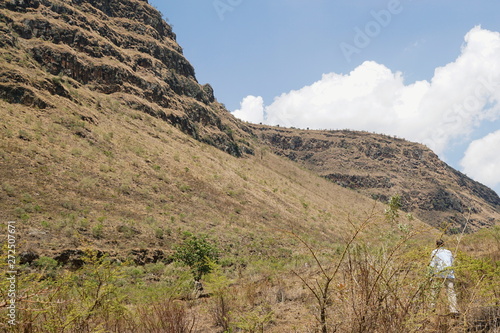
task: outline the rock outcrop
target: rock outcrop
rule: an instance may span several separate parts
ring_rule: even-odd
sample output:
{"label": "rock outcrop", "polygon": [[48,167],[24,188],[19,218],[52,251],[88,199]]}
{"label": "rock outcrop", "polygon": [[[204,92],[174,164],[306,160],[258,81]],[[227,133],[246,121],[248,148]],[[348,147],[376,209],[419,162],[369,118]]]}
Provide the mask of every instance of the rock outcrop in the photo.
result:
{"label": "rock outcrop", "polygon": [[[54,1],[42,0],[13,0],[0,2],[0,45],[4,50],[4,57],[11,66],[5,66],[0,73],[0,98],[10,103],[19,103],[44,109],[53,106],[44,93],[72,98],[63,83],[86,87],[94,91],[110,95],[118,95],[127,104],[176,125],[183,131],[198,140],[215,146],[235,156],[241,156],[244,152],[251,153],[251,148],[237,141],[235,136],[238,131],[234,118],[215,99],[213,89],[207,84],[201,85],[197,82],[194,69],[183,55],[170,26],[163,20],[161,14],[145,1],[137,0],[111,1],[89,0]],[[38,74],[35,78],[21,69],[27,66]]]}
{"label": "rock outcrop", "polygon": [[500,198],[493,190],[475,181],[444,163],[429,149],[423,145],[388,136],[354,131],[307,131],[254,125],[252,128],[262,142],[270,146],[275,153],[287,157],[337,184],[360,192],[375,199],[385,202],[393,195],[400,195],[402,199],[402,209],[412,213],[433,226],[446,226],[449,232],[460,232],[465,229],[470,231],[494,224],[500,218]]}

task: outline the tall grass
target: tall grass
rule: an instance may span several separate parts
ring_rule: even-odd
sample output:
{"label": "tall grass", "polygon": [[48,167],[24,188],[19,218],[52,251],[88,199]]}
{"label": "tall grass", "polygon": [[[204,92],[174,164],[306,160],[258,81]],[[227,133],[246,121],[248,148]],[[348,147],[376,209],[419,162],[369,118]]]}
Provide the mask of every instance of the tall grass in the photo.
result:
{"label": "tall grass", "polygon": [[[174,263],[149,266],[140,269],[127,263],[118,264],[96,251],[87,251],[81,268],[69,270],[44,263],[48,259],[20,268],[17,304],[18,323],[14,326],[7,325],[6,321],[0,322],[0,328],[8,332],[121,332],[170,332],[174,333],[195,332],[358,332],[500,332],[500,268],[495,256],[474,256],[462,250],[458,252],[456,269],[460,317],[449,317],[446,297],[440,296],[435,309],[431,306],[432,293],[428,266],[432,247],[420,241],[419,235],[430,231],[416,228],[398,218],[387,219],[387,214],[378,212],[375,205],[360,221],[348,215],[347,222],[351,227],[351,233],[340,243],[311,243],[307,236],[294,231],[288,234],[296,254],[286,258],[266,256],[240,258],[245,267],[235,267],[235,260],[226,260],[226,267],[212,264],[211,271],[200,280],[206,288],[200,298],[192,296],[193,283],[188,283],[189,270]],[[371,229],[385,225],[385,233],[376,238],[365,236]],[[6,302],[0,304],[0,318],[6,318]],[[5,291],[7,282],[3,278],[0,282],[0,290]],[[482,240],[490,239],[490,233],[483,232]]]}
{"label": "tall grass", "polygon": [[[452,316],[447,312],[448,306],[446,298],[440,296],[437,310],[432,306],[434,293],[428,264],[431,248],[415,241],[417,236],[430,230],[418,230],[412,227],[409,221],[402,221],[397,211],[400,206],[391,202],[383,217],[374,210],[367,213],[367,217],[357,224],[348,217],[348,222],[352,227],[351,236],[344,243],[341,251],[329,249],[316,249],[296,233],[292,233],[293,237],[299,240],[313,259],[315,268],[294,272],[310,293],[316,305],[311,309],[315,313],[317,331],[322,333],[335,332],[448,332],[474,331],[479,328],[484,332],[500,332],[500,268],[499,262],[486,258],[474,258],[462,252],[458,253],[458,263],[455,268],[459,277],[457,285],[460,293],[460,306],[462,313],[459,317]],[[386,224],[387,236],[378,241],[364,242],[362,235],[364,231],[381,223]],[[462,238],[457,238],[457,249]]]}

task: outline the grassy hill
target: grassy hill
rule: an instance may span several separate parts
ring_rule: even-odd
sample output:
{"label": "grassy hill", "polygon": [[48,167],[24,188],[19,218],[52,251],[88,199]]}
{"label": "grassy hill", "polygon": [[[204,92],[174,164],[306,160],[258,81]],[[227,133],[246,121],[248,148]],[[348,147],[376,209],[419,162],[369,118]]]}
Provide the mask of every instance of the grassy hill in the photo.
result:
{"label": "grassy hill", "polygon": [[390,196],[398,193],[402,198],[402,209],[415,215],[427,223],[436,227],[448,226],[448,233],[469,232],[494,225],[500,216],[500,198],[493,190],[475,181],[441,161],[435,153],[423,145],[384,135],[346,130],[342,131],[316,131],[291,129],[252,125],[262,142],[269,145],[274,152],[281,156],[285,156],[306,168],[344,187],[356,190],[371,198],[387,202]]}
{"label": "grassy hill", "polygon": [[[254,252],[260,248],[250,249],[251,243],[273,238],[274,230],[293,228],[305,230],[316,238],[324,240],[338,240],[338,235],[345,231],[346,215],[370,210],[375,203],[354,191],[340,187],[272,153],[265,147],[258,147],[257,154],[238,158],[196,140],[161,120],[125,106],[107,96],[92,94],[95,99],[103,98],[101,111],[95,111],[89,106],[85,107],[73,105],[67,109],[41,110],[3,103],[2,161],[2,220],[19,220],[26,247],[42,255],[57,255],[62,251],[90,245],[125,256],[132,249],[141,247],[168,250],[184,231],[207,233],[225,242]],[[81,120],[85,112],[93,112],[93,122]],[[249,234],[260,234],[255,241]],[[81,101],[85,90],[78,92]],[[383,211],[383,205],[377,204],[378,210]],[[106,103],[115,105],[113,111]]]}

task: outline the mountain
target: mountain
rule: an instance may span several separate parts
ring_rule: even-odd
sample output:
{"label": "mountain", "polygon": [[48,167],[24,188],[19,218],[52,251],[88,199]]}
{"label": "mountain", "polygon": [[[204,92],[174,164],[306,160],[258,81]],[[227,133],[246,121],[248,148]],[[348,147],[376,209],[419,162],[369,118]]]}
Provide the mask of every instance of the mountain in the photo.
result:
{"label": "mountain", "polygon": [[[450,328],[472,329],[497,324],[498,292],[498,229],[499,209],[499,198],[494,192],[446,165],[422,145],[382,135],[348,131],[309,131],[248,124],[234,118],[216,98],[210,85],[199,83],[175,36],[159,12],[143,0],[0,0],[0,226],[9,237],[1,252],[5,264],[14,244],[19,325],[14,328],[2,321],[0,327],[7,331],[122,332],[220,332],[225,331],[308,332],[321,330],[390,332],[445,331]],[[460,289],[464,320],[435,315],[428,309],[428,256],[436,237],[444,237],[461,250]],[[199,299],[200,289],[193,295],[191,270],[174,261],[177,246],[203,239],[220,255],[211,276],[202,281],[207,288]],[[387,208],[388,200],[400,194],[402,208],[414,219]],[[461,237],[447,237],[443,232],[478,231]],[[14,288],[8,277],[0,282],[0,290]],[[0,313],[13,315],[3,300]]]}
{"label": "mountain", "polygon": [[[62,258],[84,244],[110,249],[118,247],[120,255],[125,256],[139,248],[160,248],[176,239],[175,229],[217,231],[222,239],[238,237],[224,234],[226,225],[238,221],[248,228],[254,223],[277,227],[284,224],[301,226],[318,223],[313,216],[333,216],[350,209],[366,211],[374,198],[385,203],[391,195],[402,195],[403,208],[434,227],[450,223],[449,231],[473,230],[493,224],[500,215],[500,200],[494,192],[447,166],[427,148],[417,144],[381,135],[346,131],[327,132],[287,129],[246,124],[234,118],[215,98],[211,86],[197,83],[194,69],[185,58],[173,32],[160,13],[145,1],[134,0],[116,1],[86,0],[58,1],[36,0],[13,0],[0,2],[1,55],[0,94],[2,106],[1,144],[2,220],[25,220],[30,248]],[[286,162],[270,154],[269,150],[294,162]],[[357,209],[341,203],[359,201]],[[316,225],[321,235],[334,233]],[[317,192],[312,183],[323,188]],[[329,227],[336,229],[338,221]]]}
{"label": "mountain", "polygon": [[[220,116],[227,111],[216,101],[211,86],[197,84],[193,68],[184,57],[170,26],[162,19],[161,14],[145,1],[62,1],[16,0],[2,2],[3,12],[1,19],[3,32],[0,46],[4,48],[4,59],[8,64],[2,68],[2,83],[0,95],[7,102],[18,103],[44,109],[57,106],[50,100],[56,96],[76,101],[65,84],[75,88],[83,86],[96,93],[120,95],[120,99],[130,107],[147,113],[173,124],[196,139],[213,145],[238,157],[248,148],[237,143],[232,136],[234,124],[231,118]],[[92,115],[81,115],[87,121],[94,121]],[[37,76],[30,76],[35,70]]]}
{"label": "mountain", "polygon": [[387,202],[391,195],[401,195],[402,210],[412,213],[427,223],[436,227],[447,227],[449,232],[454,233],[477,230],[481,228],[494,225],[500,213],[500,198],[493,190],[475,181],[441,161],[430,149],[423,145],[384,135],[352,131],[308,131],[261,126],[251,126],[256,132],[262,142],[270,146],[276,154],[284,156],[323,177],[337,184],[357,191],[382,202]]}
{"label": "mountain", "polygon": [[2,121],[0,128],[0,220],[18,222],[23,251],[21,262],[28,263],[41,256],[49,256],[62,263],[77,264],[84,248],[96,248],[122,260],[130,259],[141,264],[166,260],[175,245],[186,232],[208,234],[217,239],[228,253],[241,254],[281,253],[290,247],[277,241],[274,233],[284,229],[308,230],[319,240],[340,239],[339,230],[347,230],[344,218],[350,210],[362,212],[372,208],[373,200],[331,183],[287,160],[270,153],[250,127],[234,118],[214,97],[211,87],[197,83],[193,68],[184,57],[172,31],[159,12],[143,1],[67,1],[16,0],[0,2],[1,55],[0,84],[0,109]]}

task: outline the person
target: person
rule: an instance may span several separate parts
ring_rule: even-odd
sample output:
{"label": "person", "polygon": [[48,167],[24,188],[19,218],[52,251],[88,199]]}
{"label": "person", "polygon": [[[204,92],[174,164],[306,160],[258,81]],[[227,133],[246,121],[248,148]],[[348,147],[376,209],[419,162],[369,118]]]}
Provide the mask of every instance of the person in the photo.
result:
{"label": "person", "polygon": [[457,305],[457,297],[454,288],[455,274],[453,268],[454,257],[451,251],[444,248],[444,242],[441,238],[436,241],[436,249],[432,250],[430,265],[432,277],[432,284],[433,298],[434,300],[432,304],[433,308],[435,307],[435,300],[437,297],[442,286],[444,285],[446,289],[450,312],[455,315],[459,313]]}

